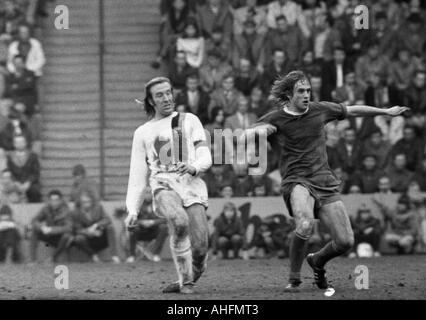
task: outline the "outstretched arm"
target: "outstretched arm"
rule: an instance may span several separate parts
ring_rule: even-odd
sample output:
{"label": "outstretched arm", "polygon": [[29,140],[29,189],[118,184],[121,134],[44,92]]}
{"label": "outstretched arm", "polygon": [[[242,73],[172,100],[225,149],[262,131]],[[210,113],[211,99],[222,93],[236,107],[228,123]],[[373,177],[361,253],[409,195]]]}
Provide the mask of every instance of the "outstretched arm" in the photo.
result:
{"label": "outstretched arm", "polygon": [[401,115],[406,111],[410,109],[406,107],[395,106],[390,108],[383,109],[369,106],[367,106],[355,105],[353,106],[347,106],[347,115],[355,117],[360,116],[372,116],[383,115],[396,116]]}

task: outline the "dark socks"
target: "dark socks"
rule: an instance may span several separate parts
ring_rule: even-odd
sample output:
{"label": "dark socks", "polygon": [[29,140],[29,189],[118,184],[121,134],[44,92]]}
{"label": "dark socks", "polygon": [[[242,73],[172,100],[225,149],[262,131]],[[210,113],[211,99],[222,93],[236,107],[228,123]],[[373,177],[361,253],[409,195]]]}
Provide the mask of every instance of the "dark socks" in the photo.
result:
{"label": "dark socks", "polygon": [[315,265],[319,268],[323,268],[326,263],[332,259],[339,256],[344,253],[344,251],[339,249],[335,243],[334,241],[331,241],[325,245],[322,249],[315,253],[314,257],[314,261]]}
{"label": "dark socks", "polygon": [[294,233],[291,243],[290,248],[290,282],[300,282],[300,271],[304,260],[306,255],[307,245],[307,239],[302,238],[296,233]]}

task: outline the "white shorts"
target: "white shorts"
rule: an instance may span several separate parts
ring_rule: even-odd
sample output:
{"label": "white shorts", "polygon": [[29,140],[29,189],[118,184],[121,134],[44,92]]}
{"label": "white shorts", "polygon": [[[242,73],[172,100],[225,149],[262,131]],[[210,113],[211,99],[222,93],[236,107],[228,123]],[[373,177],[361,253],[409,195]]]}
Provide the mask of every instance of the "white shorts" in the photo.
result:
{"label": "white shorts", "polygon": [[188,174],[182,175],[175,173],[158,173],[150,177],[150,185],[152,190],[154,211],[156,209],[155,196],[158,191],[163,190],[174,190],[182,200],[183,207],[188,207],[196,203],[208,207],[208,196],[207,187],[204,181],[200,177],[196,176],[195,177]]}

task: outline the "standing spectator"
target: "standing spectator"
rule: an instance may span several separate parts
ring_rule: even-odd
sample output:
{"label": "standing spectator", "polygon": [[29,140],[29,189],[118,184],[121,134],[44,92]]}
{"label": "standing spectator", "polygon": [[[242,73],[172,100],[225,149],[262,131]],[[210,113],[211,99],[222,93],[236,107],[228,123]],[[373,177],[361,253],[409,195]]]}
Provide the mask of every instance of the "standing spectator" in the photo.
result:
{"label": "standing spectator", "polygon": [[289,73],[295,67],[291,63],[287,58],[285,51],[281,49],[275,49],[272,54],[272,60],[266,67],[262,79],[261,84],[262,82],[262,88],[265,93],[269,91],[273,83],[279,76],[283,76]]}
{"label": "standing spectator", "polygon": [[385,234],[385,240],[388,245],[397,248],[399,254],[408,253],[412,253],[414,248],[414,244],[417,232],[416,217],[413,210],[410,207],[410,202],[406,194],[399,197],[396,209],[390,209],[379,202],[376,202],[383,214],[388,225],[388,230]]}
{"label": "standing spectator", "polygon": [[270,111],[271,111],[270,105],[264,96],[263,92],[259,86],[255,86],[251,91],[250,96],[249,110],[252,112],[259,118],[264,115]]}
{"label": "standing spectator", "polygon": [[297,25],[303,33],[304,37],[309,38],[310,36],[310,31],[305,20],[305,16],[303,15],[301,6],[295,2],[291,0],[277,0],[272,2],[268,4],[267,19],[267,23],[269,28],[273,29],[277,29],[277,17],[283,15],[287,20],[290,26]]}
{"label": "standing spectator", "polygon": [[25,105],[25,116],[31,117],[36,111],[36,107],[38,102],[38,98],[36,80],[35,73],[25,68],[24,57],[21,55],[16,55],[13,59],[14,71],[10,73],[7,79],[7,88],[8,96],[12,99]]}
{"label": "standing spectator", "polygon": [[222,61],[223,58],[220,51],[215,49],[210,50],[212,51],[207,52],[207,63],[200,68],[200,79],[201,85],[204,91],[208,93],[212,92],[216,89],[220,88],[224,76],[232,72],[232,68],[226,61]]}
{"label": "standing spectator", "polygon": [[1,148],[7,151],[11,151],[14,149],[13,140],[15,136],[24,136],[30,149],[32,145],[32,138],[31,131],[27,123],[23,120],[18,112],[12,108],[9,113],[9,121],[0,133],[0,148]]}
{"label": "standing spectator", "polygon": [[74,232],[72,244],[74,245],[90,256],[93,262],[99,262],[98,252],[107,248],[110,247],[113,263],[120,263],[120,260],[117,255],[115,233],[112,224],[111,218],[106,214],[102,205],[96,200],[95,195],[88,190],[84,190],[80,195],[76,203],[76,207],[72,213]]}
{"label": "standing spectator", "polygon": [[360,169],[355,173],[352,179],[352,184],[357,184],[360,188],[362,193],[374,193],[378,191],[379,178],[383,176],[383,172],[377,165],[377,158],[373,155],[365,154],[362,158],[362,165]]}
{"label": "standing spectator", "polygon": [[182,35],[178,37],[176,45],[177,51],[181,51],[185,52],[186,56],[186,63],[193,68],[197,69],[202,65],[205,54],[205,42],[204,37],[202,37],[199,31],[196,21],[191,19],[186,22],[184,31]]}
{"label": "standing spectator", "polygon": [[239,62],[238,69],[236,70],[235,85],[236,89],[243,93],[244,95],[248,97],[253,89],[259,82],[259,75],[257,71],[252,67],[251,61],[242,57]]}
{"label": "standing spectator", "polygon": [[340,155],[340,159],[339,163],[343,164],[343,171],[351,175],[356,169],[358,165],[360,149],[360,146],[356,138],[356,134],[354,128],[347,128],[344,133],[344,138],[339,141],[337,147],[338,154]]}
{"label": "standing spectator", "polygon": [[267,56],[272,57],[273,49],[280,49],[286,52],[287,58],[293,66],[300,65],[301,61],[301,54],[305,49],[306,45],[304,36],[297,25],[289,25],[289,24],[285,16],[281,15],[281,16],[276,17],[277,28],[269,30],[267,41]]}
{"label": "standing spectator", "polygon": [[377,163],[377,167],[380,169],[385,169],[386,163],[391,146],[389,142],[383,140],[383,136],[380,130],[376,128],[376,130],[372,132],[368,139],[363,144],[360,151],[361,155],[365,155],[369,154],[375,156]]}
{"label": "standing spectator", "polygon": [[41,186],[39,181],[40,173],[40,165],[37,155],[29,150],[26,138],[23,136],[17,136],[13,138],[14,151],[12,151],[8,157],[7,162],[8,168],[12,175],[12,180],[17,182],[21,192],[25,192],[28,202],[33,203],[41,202]]}
{"label": "standing spectator", "polygon": [[251,20],[255,22],[255,27],[256,33],[260,34],[264,34],[267,32],[268,28],[266,20],[266,8],[263,6],[258,6],[258,0],[245,0],[245,6],[236,9],[232,11],[233,17],[233,29],[234,35],[238,35],[242,33],[244,24],[247,20]]}
{"label": "standing spectator", "polygon": [[334,55],[332,60],[323,62],[321,77],[322,79],[322,99],[328,101],[332,99],[332,92],[337,88],[344,86],[344,75],[350,71],[345,58],[345,53],[342,47],[334,47]]}
{"label": "standing spectator", "polygon": [[391,188],[394,192],[398,192],[402,193],[406,191],[409,185],[413,178],[413,173],[407,169],[407,162],[406,155],[402,153],[396,153],[391,159],[391,163],[389,167],[386,172],[390,179],[391,183]]}
{"label": "standing spectator", "polygon": [[355,65],[355,71],[357,79],[363,88],[367,88],[368,86],[367,82],[373,74],[377,75],[381,79],[388,79],[389,74],[390,64],[389,59],[385,56],[379,54],[379,48],[378,43],[374,41],[375,42],[371,42],[367,48],[366,54],[362,55],[357,61]]}
{"label": "standing spectator", "polygon": [[332,17],[328,15],[324,15],[319,17],[315,34],[313,36],[313,47],[315,59],[316,62],[321,64],[322,62],[331,60],[333,57],[333,49],[336,45],[340,45],[341,41],[339,32],[333,27],[334,21]]}
{"label": "standing spectator", "polygon": [[356,104],[356,102],[364,99],[364,92],[356,80],[355,73],[352,71],[350,71],[344,75],[344,86],[338,87],[334,90],[331,92],[332,100],[338,103],[342,103],[345,105],[352,105]]}
{"label": "standing spectator", "polygon": [[69,209],[63,198],[62,193],[58,190],[51,190],[48,195],[48,201],[33,219],[31,223],[32,229],[30,244],[30,258],[32,263],[35,263],[37,259],[37,252],[38,242],[42,241],[54,247],[53,262],[57,261],[61,253],[68,248],[71,240],[72,225],[72,221]]}
{"label": "standing spectator", "polygon": [[215,90],[211,95],[211,100],[209,108],[210,113],[214,106],[222,107],[225,113],[225,117],[235,114],[238,107],[238,97],[243,94],[235,88],[235,77],[233,73],[231,73],[224,76],[222,82],[221,87]]}
{"label": "standing spectator", "polygon": [[200,84],[199,77],[197,73],[192,73],[187,76],[185,89],[184,89],[179,93],[177,94],[175,103],[177,107],[181,105],[185,106],[187,112],[193,113],[197,115],[203,125],[207,124],[209,120],[208,107],[210,103],[210,96],[201,89]]}
{"label": "standing spectator", "polygon": [[253,113],[248,111],[249,103],[248,99],[242,95],[238,97],[237,103],[238,104],[236,113],[226,118],[225,123],[225,128],[228,128],[235,132],[235,130],[240,129],[244,130],[247,129],[257,121],[257,116]]}
{"label": "standing spectator", "polygon": [[205,4],[197,7],[197,20],[202,32],[205,37],[210,37],[215,26],[222,26],[224,33],[226,37],[230,37],[232,33],[232,15],[229,9],[229,6],[227,2],[222,0],[207,0]]}
{"label": "standing spectator", "polygon": [[242,33],[234,36],[233,49],[233,66],[238,67],[242,58],[249,60],[251,65],[255,67],[258,72],[263,72],[265,61],[265,35],[260,34],[256,33],[255,29],[256,25],[254,21],[250,20],[244,21],[244,28]]}
{"label": "standing spectator", "polygon": [[44,52],[41,43],[36,39],[31,37],[30,32],[30,28],[25,25],[20,25],[18,33],[18,39],[10,44],[8,54],[9,59],[8,62],[8,68],[11,73],[15,72],[15,66],[13,63],[13,59],[16,55],[20,55],[24,58],[26,69],[33,72],[38,77],[42,75],[42,69],[46,61],[45,60]]}
{"label": "standing spectator", "polygon": [[187,63],[186,54],[184,51],[178,51],[175,56],[174,63],[172,63],[169,69],[169,77],[175,90],[180,91],[185,88],[186,80],[189,74],[193,74],[198,71],[192,67]]}
{"label": "standing spectator", "polygon": [[214,222],[214,229],[212,237],[213,254],[217,254],[217,251],[220,250],[222,254],[222,259],[228,259],[229,255],[228,253],[232,248],[233,254],[233,258],[235,259],[239,258],[239,251],[242,249],[244,241],[244,229],[242,221],[238,215],[238,211],[234,203],[229,202],[224,205],[223,210],[219,217]]}
{"label": "standing spectator", "polygon": [[86,168],[81,164],[77,164],[79,165],[74,166],[72,170],[72,174],[73,180],[71,187],[70,196],[70,202],[76,203],[80,197],[81,193],[85,191],[89,191],[94,196],[96,200],[100,200],[99,190],[96,182],[93,180],[87,177]]}
{"label": "standing spectator", "polygon": [[232,63],[232,50],[228,50],[231,46],[231,42],[229,38],[225,37],[223,29],[221,26],[215,26],[212,31],[211,37],[206,39],[205,48],[205,52],[207,53],[213,50],[220,52],[221,56],[227,63]]}
{"label": "standing spectator", "polygon": [[3,203],[3,198],[0,207],[0,263],[4,263],[6,259],[8,250],[10,249],[12,253],[11,255],[13,263],[20,263],[22,259],[21,246],[21,235],[19,231],[17,223],[13,220],[13,214],[11,208],[7,204]]}
{"label": "standing spectator", "polygon": [[[354,218],[352,222],[352,226],[354,231],[354,253],[358,252],[358,246],[363,243],[369,244],[372,248],[374,257],[380,257],[381,255],[379,249],[381,239],[382,235],[382,229],[380,221],[378,218],[374,217],[370,209],[364,204],[358,209],[355,219]],[[350,255],[351,258],[354,255]]]}
{"label": "standing spectator", "polygon": [[[129,256],[126,261],[128,263],[132,263],[135,261],[137,241],[142,241],[147,244],[143,247],[143,254],[150,260],[157,262],[161,261],[160,254],[163,248],[164,243],[168,235],[168,231],[166,221],[165,219],[159,218],[155,214],[153,210],[151,189],[147,188],[145,192],[144,201],[134,228],[130,231],[129,240]],[[152,244],[151,249],[147,248],[149,244]]]}
{"label": "standing spectator", "polygon": [[398,154],[404,154],[407,162],[406,168],[411,171],[415,171],[417,167],[421,160],[423,154],[424,144],[420,139],[416,137],[416,134],[413,127],[406,125],[403,131],[403,137],[394,144],[391,149],[389,153],[389,158],[392,159]]}

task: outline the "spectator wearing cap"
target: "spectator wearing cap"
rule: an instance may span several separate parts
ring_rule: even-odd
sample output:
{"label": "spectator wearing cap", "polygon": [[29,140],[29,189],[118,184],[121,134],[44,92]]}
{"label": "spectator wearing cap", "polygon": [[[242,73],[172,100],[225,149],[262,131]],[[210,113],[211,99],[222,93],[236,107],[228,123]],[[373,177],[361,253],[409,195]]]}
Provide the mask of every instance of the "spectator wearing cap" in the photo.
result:
{"label": "spectator wearing cap", "polygon": [[88,190],[94,196],[97,202],[100,199],[98,186],[95,181],[87,177],[86,168],[82,164],[78,164],[72,168],[72,172],[73,182],[71,187],[70,196],[70,201],[76,203],[81,193]]}
{"label": "spectator wearing cap", "polygon": [[425,29],[424,22],[421,16],[417,13],[413,13],[408,16],[405,24],[398,30],[396,38],[397,48],[402,47],[407,48],[411,54],[417,56],[421,56],[423,47],[426,42],[425,33]]}
{"label": "spectator wearing cap", "polygon": [[290,25],[287,20],[285,16],[281,15],[281,16],[276,17],[276,22],[277,28],[269,30],[267,37],[267,57],[271,57],[274,49],[278,48],[283,50],[287,53],[287,57],[291,64],[295,66],[300,65],[301,61],[301,53],[306,49],[307,43],[298,25]]}
{"label": "spectator wearing cap", "polygon": [[417,217],[411,207],[410,201],[407,195],[403,194],[399,198],[395,209],[392,209],[379,202],[376,202],[380,209],[388,225],[388,228],[385,234],[384,238],[387,244],[397,249],[399,254],[403,254],[412,253],[414,249],[414,245],[417,234]]}
{"label": "spectator wearing cap", "polygon": [[350,70],[349,66],[346,60],[346,56],[343,47],[335,46],[333,53],[333,59],[329,61],[325,61],[322,66],[321,76],[322,80],[322,99],[327,101],[332,100],[332,91],[336,90],[336,88],[343,87],[345,74],[347,74]]}
{"label": "spectator wearing cap", "polygon": [[239,252],[242,248],[244,243],[244,227],[241,219],[238,215],[238,211],[234,203],[230,202],[225,204],[222,212],[214,222],[214,229],[212,237],[213,252],[214,256],[220,250],[222,254],[222,259],[229,259],[229,250],[233,250],[233,258],[235,259],[239,258]]}
{"label": "spectator wearing cap", "polygon": [[18,183],[20,190],[25,193],[29,203],[37,203],[41,201],[41,187],[39,179],[40,177],[40,166],[38,156],[28,148],[28,144],[26,138],[23,136],[15,136],[13,139],[13,144],[14,150],[7,156],[7,166],[11,173],[12,180]]}
{"label": "spectator wearing cap", "polygon": [[403,193],[407,190],[408,186],[413,179],[413,172],[407,169],[407,162],[406,155],[402,153],[397,153],[392,156],[390,164],[386,171],[387,176],[390,178],[392,191],[397,192]]}
{"label": "spectator wearing cap", "polygon": [[389,158],[393,159],[395,155],[400,154],[404,154],[407,162],[406,166],[409,171],[415,171],[423,155],[424,144],[422,142],[416,135],[414,128],[412,126],[406,125],[403,131],[403,137],[394,144],[391,149],[389,153]]}
{"label": "spectator wearing cap", "polygon": [[186,60],[189,66],[193,68],[197,69],[202,65],[205,54],[205,40],[201,35],[195,19],[188,19],[185,25],[182,35],[177,38],[176,47],[177,51],[181,51],[185,52],[186,56]]}
{"label": "spectator wearing cap", "polygon": [[223,29],[221,26],[215,26],[212,31],[211,37],[206,39],[205,44],[205,52],[207,53],[213,50],[220,52],[222,59],[228,63],[231,63],[232,59],[232,50],[229,50],[231,43],[230,38],[225,37]]}
{"label": "spectator wearing cap", "polygon": [[370,154],[365,154],[362,158],[362,165],[360,169],[356,171],[352,178],[352,184],[358,185],[361,189],[361,193],[374,193],[378,191],[379,178],[383,176],[383,171],[379,168],[377,164],[377,160],[375,156]]}
{"label": "spectator wearing cap", "polygon": [[362,144],[360,153],[363,155],[369,154],[375,156],[377,163],[377,167],[381,169],[385,168],[391,146],[390,143],[384,140],[382,132],[377,128],[370,134],[368,139]]}
{"label": "spectator wearing cap", "polygon": [[173,86],[177,93],[185,88],[186,83],[186,79],[189,74],[197,73],[196,69],[192,67],[187,63],[186,54],[184,51],[177,51],[173,62],[170,66],[168,75],[171,82]]}
{"label": "spectator wearing cap", "polygon": [[233,29],[234,35],[240,35],[243,31],[245,21],[250,20],[254,21],[256,33],[261,34],[266,34],[268,28],[266,18],[266,7],[257,5],[258,1],[256,0],[245,0],[245,6],[232,10],[233,18]]}
{"label": "spectator wearing cap", "polygon": [[233,49],[233,66],[238,67],[240,62],[242,58],[248,59],[253,67],[254,66],[260,73],[264,71],[265,57],[265,42],[266,38],[265,35],[256,33],[255,31],[256,23],[252,20],[246,20],[244,23],[243,33],[234,36]]}
{"label": "spectator wearing cap", "polygon": [[213,49],[207,53],[207,60],[205,64],[199,69],[200,79],[201,85],[204,91],[208,93],[212,93],[216,89],[221,87],[224,76],[232,72],[232,67],[225,61],[224,61],[220,51]]}
{"label": "spectator wearing cap", "polygon": [[26,69],[33,72],[37,77],[42,76],[42,69],[46,61],[41,43],[36,39],[31,37],[30,28],[26,25],[20,25],[18,33],[18,39],[10,44],[8,52],[9,59],[8,62],[8,68],[11,73],[14,73],[16,68],[13,62],[13,58],[17,55],[23,56]]}
{"label": "spectator wearing cap", "polygon": [[198,6],[196,10],[196,16],[198,24],[202,32],[205,37],[210,37],[215,26],[222,26],[226,37],[230,37],[232,33],[233,24],[232,19],[232,15],[229,9],[229,5],[226,1],[222,0],[207,0],[205,4]]}
{"label": "spectator wearing cap", "polygon": [[235,88],[235,75],[232,73],[228,73],[230,74],[224,75],[220,88],[216,89],[211,95],[211,100],[209,108],[209,113],[216,106],[222,107],[225,113],[225,117],[235,114],[238,107],[238,98],[243,94]]}
{"label": "spectator wearing cap", "polygon": [[369,209],[364,203],[357,211],[356,217],[352,221],[352,225],[354,232],[354,253],[356,253],[358,246],[362,243],[366,243],[370,245],[373,250],[373,254],[376,258],[380,256],[380,243],[383,232],[380,220],[373,216],[370,207]]}
{"label": "spectator wearing cap", "polygon": [[25,116],[31,117],[36,111],[36,107],[38,102],[37,83],[36,77],[34,73],[26,68],[24,61],[24,57],[21,55],[16,55],[13,59],[14,70],[7,78],[7,93],[6,95],[17,102],[22,102],[25,106]]}
{"label": "spectator wearing cap", "polygon": [[185,106],[187,112],[193,113],[197,115],[203,125],[207,124],[209,120],[208,108],[210,101],[210,96],[202,90],[200,86],[200,82],[198,73],[192,73],[187,76],[186,80],[185,87],[182,91],[177,94],[175,103],[177,107],[182,105]]}
{"label": "spectator wearing cap", "polygon": [[42,241],[55,248],[52,259],[55,263],[63,251],[69,247],[72,229],[72,221],[69,209],[65,201],[64,201],[62,193],[58,190],[51,190],[48,195],[47,203],[43,206],[31,222],[31,229],[32,229],[30,241],[30,262],[35,263],[37,259],[37,253],[38,243]]}
{"label": "spectator wearing cap", "polygon": [[301,6],[295,2],[291,0],[276,0],[269,3],[267,11],[267,23],[269,28],[273,29],[277,29],[277,22],[276,17],[281,15],[285,16],[290,26],[296,25],[299,27],[305,37],[308,38],[312,35],[308,27],[303,14]]}

